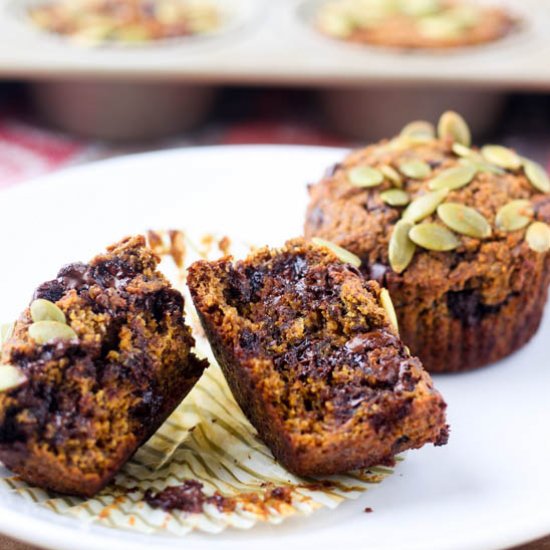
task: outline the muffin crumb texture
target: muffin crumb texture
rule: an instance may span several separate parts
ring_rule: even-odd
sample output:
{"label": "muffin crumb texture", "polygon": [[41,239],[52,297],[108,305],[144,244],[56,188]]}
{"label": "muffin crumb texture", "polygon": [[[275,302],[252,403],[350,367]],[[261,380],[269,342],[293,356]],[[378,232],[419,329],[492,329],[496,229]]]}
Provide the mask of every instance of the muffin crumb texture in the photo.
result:
{"label": "muffin crumb texture", "polygon": [[443,445],[446,441],[445,405],[417,358],[411,356],[401,341],[381,302],[381,290],[377,282],[367,282],[355,267],[342,261],[328,248],[297,239],[288,242],[281,250],[260,249],[245,260],[233,263],[229,257],[213,262],[200,261],[191,266],[188,281],[193,299],[214,352],[239,404],[277,459],[292,472],[299,475],[335,474],[384,462],[405,449],[420,447],[429,442]]}
{"label": "muffin crumb texture", "polygon": [[0,458],[6,466],[31,484],[64,493],[91,497],[105,486],[142,442],[149,438],[195,384],[206,365],[191,352],[194,342],[189,329],[184,323],[183,298],[156,269],[159,259],[146,247],[144,238],[140,236],[122,240],[88,263],[69,264],[59,271],[57,278],[38,287],[31,306],[23,312],[2,352],[2,363],[16,367],[26,380],[0,396]]}

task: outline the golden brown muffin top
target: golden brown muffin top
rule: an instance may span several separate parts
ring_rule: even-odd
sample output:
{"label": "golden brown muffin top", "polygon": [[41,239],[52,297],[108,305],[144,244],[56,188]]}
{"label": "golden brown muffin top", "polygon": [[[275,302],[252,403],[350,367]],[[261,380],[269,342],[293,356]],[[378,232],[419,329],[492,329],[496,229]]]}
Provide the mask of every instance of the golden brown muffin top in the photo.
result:
{"label": "golden brown muffin top", "polygon": [[440,49],[480,44],[495,41],[509,34],[518,26],[517,21],[504,9],[454,0],[328,0],[319,10],[315,19],[315,25],[323,33],[331,37],[352,42],[392,47],[413,49],[417,48]]}
{"label": "golden brown muffin top", "polygon": [[[541,166],[504,147],[488,145],[478,149],[470,146],[470,132],[462,117],[449,111],[441,117],[437,131],[428,122],[415,122],[406,126],[399,136],[353,152],[317,185],[310,187],[311,202],[306,223],[306,237],[317,236],[332,241],[356,254],[371,271],[370,275],[377,278],[373,270],[391,267],[394,274],[401,274],[405,282],[414,280],[430,286],[430,280],[445,280],[451,288],[454,281],[483,277],[486,288],[495,287],[487,303],[497,303],[513,284],[509,267],[518,258],[534,258],[550,250],[550,179]],[[502,285],[497,284],[502,277],[507,279]]]}

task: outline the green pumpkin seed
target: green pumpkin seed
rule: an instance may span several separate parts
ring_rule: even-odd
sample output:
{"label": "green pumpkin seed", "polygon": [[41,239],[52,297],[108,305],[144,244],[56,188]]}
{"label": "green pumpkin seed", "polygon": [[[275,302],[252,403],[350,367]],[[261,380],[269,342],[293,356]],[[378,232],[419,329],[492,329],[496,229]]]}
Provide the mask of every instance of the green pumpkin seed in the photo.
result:
{"label": "green pumpkin seed", "polygon": [[458,233],[475,238],[481,239],[489,237],[492,231],[489,223],[483,215],[476,210],[472,208],[459,203],[448,202],[440,205],[437,210],[438,217],[450,228]]}
{"label": "green pumpkin seed", "polygon": [[414,223],[418,222],[434,213],[438,206],[446,197],[448,193],[448,189],[439,189],[441,190],[432,191],[420,196],[412,201],[402,214],[402,219]]}
{"label": "green pumpkin seed", "polygon": [[37,344],[41,345],[56,340],[70,340],[77,339],[77,335],[72,328],[65,324],[57,321],[45,320],[34,323],[29,326],[29,335]]}
{"label": "green pumpkin seed", "polygon": [[385,178],[391,182],[395,187],[401,188],[403,184],[403,180],[401,176],[392,166],[388,165],[383,165],[378,168]]}
{"label": "green pumpkin seed", "polygon": [[382,306],[385,310],[389,320],[391,324],[395,330],[398,335],[399,333],[399,329],[397,317],[393,303],[390,294],[386,288],[382,288],[380,294],[380,301]]}
{"label": "green pumpkin seed", "polygon": [[483,157],[490,163],[503,168],[513,170],[520,168],[522,164],[521,159],[515,152],[508,148],[500,145],[485,145],[481,150]]}
{"label": "green pumpkin seed", "polygon": [[527,200],[520,199],[511,201],[499,209],[495,219],[495,223],[498,229],[509,232],[521,229],[527,226],[531,220],[533,214],[531,202]]}
{"label": "green pumpkin seed", "polygon": [[421,18],[416,23],[416,27],[419,33],[426,38],[438,40],[441,39],[455,38],[460,36],[463,27],[462,23],[444,14],[440,15],[439,14]]}
{"label": "green pumpkin seed", "polygon": [[523,161],[524,171],[526,176],[532,185],[539,191],[546,193],[550,193],[550,177],[544,168],[539,164],[528,159],[522,159]]}
{"label": "green pumpkin seed", "polygon": [[457,236],[445,227],[435,223],[423,223],[413,227],[409,233],[409,236],[412,241],[423,248],[434,251],[449,251],[457,248],[461,243]]}
{"label": "green pumpkin seed", "polygon": [[61,323],[66,323],[66,318],[64,312],[56,305],[52,302],[44,299],[37,299],[32,302],[30,308],[31,317],[33,322],[46,321],[44,320],[57,321]]}
{"label": "green pumpkin seed", "polygon": [[460,165],[442,171],[429,182],[429,187],[431,190],[446,189],[453,190],[458,189],[470,183],[474,178],[476,174],[476,169],[471,166],[465,165]]}
{"label": "green pumpkin seed", "polygon": [[399,167],[400,172],[407,177],[415,179],[422,179],[428,177],[431,173],[431,167],[426,162],[419,160],[412,160],[410,161],[406,161],[400,164]]}
{"label": "green pumpkin seed", "polygon": [[440,139],[451,138],[456,143],[469,147],[471,143],[471,132],[465,120],[457,113],[453,111],[446,111],[440,118],[438,124],[438,135]]}
{"label": "green pumpkin seed", "polygon": [[507,173],[503,169],[497,166],[490,164],[483,159],[480,155],[479,157],[463,158],[459,159],[459,163],[463,166],[469,166],[473,168],[478,172],[482,173],[487,172],[501,175]]}
{"label": "green pumpkin seed", "polygon": [[476,151],[458,142],[454,142],[452,146],[452,150],[457,156],[468,159],[483,161],[483,157]]}
{"label": "green pumpkin seed", "polygon": [[358,166],[348,170],[347,175],[348,179],[351,184],[357,187],[366,188],[378,186],[384,181],[384,176],[380,171],[369,166]]}
{"label": "green pumpkin seed", "polygon": [[535,252],[544,253],[550,250],[550,226],[543,222],[538,222],[538,221],[531,224],[527,229],[525,237],[529,247]]}
{"label": "green pumpkin seed", "polygon": [[0,325],[0,346],[4,344],[13,334],[15,325],[13,324],[15,323],[6,323],[8,324],[4,324]]}
{"label": "green pumpkin seed", "polygon": [[425,138],[430,140],[435,138],[435,130],[434,126],[430,123],[426,121],[415,121],[408,123],[401,131],[399,136],[407,138],[411,137],[415,138],[418,137]]}
{"label": "green pumpkin seed", "polygon": [[413,226],[412,223],[401,219],[394,227],[389,243],[389,262],[394,272],[401,273],[408,267],[414,255],[416,247],[409,237],[409,233]]}
{"label": "green pumpkin seed", "polygon": [[27,378],[20,369],[14,366],[6,364],[0,364],[0,392],[5,392],[5,391],[19,387],[27,381]]}
{"label": "green pumpkin seed", "polygon": [[331,242],[321,238],[316,237],[311,240],[316,245],[322,247],[327,248],[341,261],[352,265],[358,268],[361,264],[361,261],[359,257],[344,248],[337,245]]}
{"label": "green pumpkin seed", "polygon": [[385,191],[380,194],[381,199],[387,204],[391,206],[403,206],[407,205],[410,201],[410,197],[408,193],[400,189],[390,189]]}
{"label": "green pumpkin seed", "polygon": [[317,23],[321,31],[333,37],[342,39],[350,36],[354,29],[354,25],[350,18],[347,17],[343,14],[328,13],[320,16]]}
{"label": "green pumpkin seed", "polygon": [[437,13],[441,10],[441,4],[440,0],[400,0],[398,3],[399,11],[404,14],[413,17],[423,17]]}

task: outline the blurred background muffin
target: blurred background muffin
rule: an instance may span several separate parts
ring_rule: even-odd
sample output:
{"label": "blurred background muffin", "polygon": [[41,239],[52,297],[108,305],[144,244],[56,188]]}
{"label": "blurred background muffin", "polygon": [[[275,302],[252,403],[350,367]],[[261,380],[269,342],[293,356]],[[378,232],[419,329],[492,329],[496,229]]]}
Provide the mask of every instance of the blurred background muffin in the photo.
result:
{"label": "blurred background muffin", "polygon": [[328,0],[320,8],[315,19],[316,27],[323,33],[331,37],[352,42],[402,48],[429,48],[438,49],[473,45],[495,41],[509,34],[519,23],[502,7],[492,7],[461,0]]}

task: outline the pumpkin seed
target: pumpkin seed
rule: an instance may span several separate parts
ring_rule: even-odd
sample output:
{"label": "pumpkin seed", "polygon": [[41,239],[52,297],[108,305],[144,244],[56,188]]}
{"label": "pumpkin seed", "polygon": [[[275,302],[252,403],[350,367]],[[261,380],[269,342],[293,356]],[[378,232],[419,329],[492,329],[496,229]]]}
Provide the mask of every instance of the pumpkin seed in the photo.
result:
{"label": "pumpkin seed", "polygon": [[387,204],[391,206],[403,206],[407,205],[410,201],[410,197],[408,193],[400,189],[390,189],[385,191],[380,194],[381,199]]}
{"label": "pumpkin seed", "polygon": [[435,138],[435,130],[434,125],[426,121],[415,121],[408,123],[401,131],[399,136],[407,138],[410,137],[421,137],[431,139]]}
{"label": "pumpkin seed", "polygon": [[489,237],[492,231],[489,223],[483,215],[476,210],[472,208],[459,203],[448,202],[440,205],[437,210],[438,216],[449,228],[459,233],[475,238],[481,239]]}
{"label": "pumpkin seed", "polygon": [[409,265],[414,255],[416,247],[409,237],[409,233],[413,226],[412,223],[401,219],[394,227],[389,243],[389,261],[392,268],[396,273],[402,273]]}
{"label": "pumpkin seed", "polygon": [[318,246],[327,248],[335,255],[344,263],[350,264],[356,267],[360,267],[361,261],[359,257],[344,248],[337,245],[331,242],[321,238],[316,237],[312,239],[313,243]]}
{"label": "pumpkin seed", "polygon": [[447,251],[452,250],[460,246],[461,242],[455,234],[445,227],[435,223],[423,223],[413,227],[409,233],[409,236],[412,241],[423,248],[434,251]]}
{"label": "pumpkin seed", "polygon": [[318,24],[320,29],[327,34],[336,38],[346,38],[351,35],[354,29],[354,25],[351,20],[343,15],[328,13],[319,17]]}
{"label": "pumpkin seed", "polygon": [[399,165],[399,169],[402,174],[410,178],[417,179],[421,179],[425,178],[431,174],[431,167],[425,162],[421,160],[412,160],[410,161],[405,161]]}
{"label": "pumpkin seed", "polygon": [[384,176],[387,179],[394,185],[400,188],[403,184],[403,180],[400,174],[392,166],[388,165],[381,165],[378,169]]}
{"label": "pumpkin seed", "polygon": [[514,170],[520,168],[521,164],[522,164],[521,159],[515,152],[508,148],[500,145],[485,145],[481,150],[483,157],[490,163],[502,168]]}
{"label": "pumpkin seed", "polygon": [[384,176],[380,171],[369,166],[358,166],[348,170],[347,175],[348,179],[351,184],[357,187],[368,188],[377,186],[384,181]]}
{"label": "pumpkin seed", "polygon": [[496,216],[495,221],[497,228],[504,231],[513,231],[521,229],[527,226],[531,220],[533,213],[530,201],[521,199],[511,201],[499,209]]}
{"label": "pumpkin seed", "polygon": [[44,320],[56,321],[62,323],[66,323],[66,318],[64,312],[56,305],[52,302],[44,299],[37,299],[32,302],[30,308],[31,317],[33,322],[46,321]]}
{"label": "pumpkin seed", "polygon": [[463,28],[462,23],[444,14],[440,15],[434,15],[421,18],[416,22],[416,26],[419,33],[426,38],[438,40],[441,39],[455,38],[459,36]]}
{"label": "pumpkin seed", "polygon": [[525,237],[529,247],[535,252],[544,253],[550,250],[550,226],[543,222],[538,221],[531,224],[527,229]]}
{"label": "pumpkin seed", "polygon": [[465,120],[457,113],[453,111],[446,111],[440,118],[438,124],[438,135],[440,139],[451,138],[456,143],[469,147],[471,143],[471,132]]}
{"label": "pumpkin seed", "polygon": [[441,172],[430,181],[428,185],[431,190],[446,189],[453,190],[458,189],[470,183],[474,178],[476,174],[476,170],[474,167],[466,165],[459,165],[445,170]]}
{"label": "pumpkin seed", "polygon": [[452,151],[458,156],[463,158],[479,160],[483,160],[483,157],[476,151],[458,142],[454,142],[452,146]]}
{"label": "pumpkin seed", "polygon": [[444,200],[448,193],[448,189],[439,189],[441,190],[432,191],[420,196],[412,201],[402,214],[402,219],[410,222],[415,223],[433,214],[441,202]]}
{"label": "pumpkin seed", "polygon": [[550,192],[550,177],[544,168],[539,164],[528,159],[522,159],[525,175],[533,186],[538,190],[544,193]]}
{"label": "pumpkin seed", "polygon": [[20,386],[26,382],[27,378],[20,369],[14,366],[6,364],[0,364],[0,392],[4,392],[8,390],[13,389]]}
{"label": "pumpkin seed", "polygon": [[422,17],[438,13],[441,9],[441,4],[440,0],[400,0],[398,4],[400,12],[409,16],[416,17]]}
{"label": "pumpkin seed", "polygon": [[507,173],[503,169],[497,166],[487,163],[479,154],[479,157],[463,158],[459,159],[459,163],[464,166],[469,166],[474,168],[478,172],[487,172],[501,175]]}
{"label": "pumpkin seed", "polygon": [[0,346],[4,344],[13,334],[14,330],[14,323],[6,323],[8,324],[4,324],[0,325]]}
{"label": "pumpkin seed", "polygon": [[34,323],[29,326],[29,336],[39,345],[48,343],[54,340],[69,340],[76,339],[77,336],[74,330],[66,324],[50,320],[45,320]]}
{"label": "pumpkin seed", "polygon": [[389,320],[391,324],[395,330],[398,335],[399,333],[399,329],[397,317],[393,303],[390,294],[386,288],[382,288],[380,294],[380,301],[382,306],[385,310]]}

